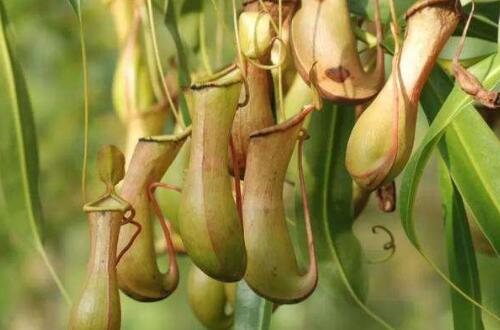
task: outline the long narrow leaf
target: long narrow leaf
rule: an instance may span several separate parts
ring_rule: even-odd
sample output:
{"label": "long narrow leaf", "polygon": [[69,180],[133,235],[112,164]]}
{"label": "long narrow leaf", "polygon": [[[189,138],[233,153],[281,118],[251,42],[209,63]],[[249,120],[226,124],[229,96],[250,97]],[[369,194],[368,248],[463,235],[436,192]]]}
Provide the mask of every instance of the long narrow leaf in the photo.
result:
{"label": "long narrow leaf", "polygon": [[[352,206],[352,180],[345,167],[344,162],[345,151],[350,132],[354,123],[354,115],[352,109],[338,109],[330,104],[325,104],[325,109],[321,112],[313,113],[308,128],[312,137],[304,144],[304,170],[307,186],[307,191],[311,206],[311,216],[320,272],[318,290],[329,290],[333,279],[339,278],[348,293],[347,301],[354,301],[364,312],[385,328],[392,328],[388,324],[367,307],[364,302],[366,295],[367,284],[363,268],[363,259],[362,250],[359,242],[352,232],[353,217]],[[297,214],[302,215],[303,211],[299,194],[296,195]],[[304,233],[301,221],[296,221],[297,227],[301,228],[300,232]]]}
{"label": "long narrow leaf", "polygon": [[238,284],[236,296],[235,317],[235,330],[265,330],[269,329],[271,318],[273,304],[271,302],[255,294],[248,285],[244,281],[240,281]]}
{"label": "long narrow leaf", "polygon": [[[480,227],[488,233],[487,235],[497,252],[500,245],[500,228],[500,224],[498,220],[500,216],[500,178],[498,174],[500,170],[500,143],[498,139],[479,114],[474,108],[469,107],[461,112],[450,124],[446,129],[446,133],[439,145],[440,152],[445,161],[458,188],[467,203],[476,216]],[[427,117],[431,122],[435,118],[446,96],[452,85],[451,81],[441,69],[436,68],[432,73],[422,94],[422,105]]]}
{"label": "long narrow leaf", "polygon": [[[399,207],[402,223],[408,237],[415,246],[420,247],[416,234],[413,217],[413,210],[416,192],[422,175],[423,170],[428,161],[431,154],[449,126],[459,115],[466,115],[471,112],[475,111],[471,99],[457,85],[450,94],[432,123],[422,142],[408,163],[402,180]],[[474,214],[492,242],[493,246],[500,252],[500,185],[491,184],[497,182],[500,164],[498,160],[499,141],[489,138],[485,131],[488,143],[484,145],[476,140],[472,147],[478,149],[482,158],[474,160],[484,162],[489,165],[485,167],[486,173],[477,171],[479,176],[472,183],[457,175],[451,170],[452,175],[461,193],[470,205]],[[496,55],[483,60],[472,68],[472,72],[481,79],[486,88],[492,88],[500,79],[500,56]],[[484,190],[484,195],[478,195],[478,190]],[[488,198],[479,200],[478,196],[485,196]],[[460,166],[459,162],[455,162],[455,166]],[[462,134],[471,133],[466,130]],[[484,136],[476,136],[478,140]],[[486,153],[492,150],[495,151],[490,154]],[[477,166],[475,162],[470,166]],[[458,152],[453,155],[459,156]],[[449,147],[456,147],[450,144]],[[463,179],[461,184],[459,179]]]}
{"label": "long narrow leaf", "polygon": [[[458,178],[467,177],[482,169],[472,166],[468,166],[481,156],[474,148],[470,148],[470,144],[475,144],[475,139],[469,140],[463,138],[457,139],[464,127],[479,127],[475,134],[490,136],[489,127],[484,127],[482,118],[477,112],[473,111],[467,116],[459,115],[446,130],[444,139],[438,143],[441,155],[440,168],[440,183],[442,195],[442,199],[446,228],[446,237],[449,275],[452,282],[457,284],[467,295],[479,302],[481,298],[477,265],[462,198],[451,178],[449,170],[453,170],[453,175]],[[428,120],[432,122],[445,101],[447,96],[453,88],[453,83],[440,67],[436,67],[431,74],[421,96],[421,103]],[[484,329],[480,309],[472,304],[453,289],[450,292],[453,315],[454,328],[458,330],[466,330],[470,329],[479,330]],[[450,152],[453,160],[459,154],[466,155],[465,161],[458,166],[449,167]],[[441,159],[447,159],[446,163]]]}
{"label": "long narrow leaf", "polygon": [[[462,290],[477,301],[481,302],[481,296],[476,258],[473,247],[471,235],[464,207],[463,201],[452,181],[451,177],[445,164],[441,160],[440,165],[440,181],[441,193],[446,229],[446,241],[448,260],[448,267],[451,280],[463,289]],[[450,291],[453,315],[454,330],[480,330],[484,329],[480,309],[469,302],[454,290]]]}
{"label": "long narrow leaf", "polygon": [[82,169],[81,186],[83,203],[86,203],[87,199],[87,178],[88,156],[89,113],[89,82],[88,73],[87,56],[83,18],[81,8],[81,0],[67,0],[73,9],[78,19],[79,31],[79,35],[81,54],[83,78],[84,107],[84,139],[83,154]]}
{"label": "long narrow leaf", "polygon": [[[435,117],[426,135],[409,162],[404,173],[401,186],[399,207],[402,224],[407,236],[411,242],[434,269],[454,290],[470,302],[479,307],[496,319],[500,321],[499,317],[470,296],[456,283],[446,276],[422,250],[418,240],[413,217],[413,210],[416,192],[425,166],[432,152],[439,142],[452,122],[461,116],[475,111],[470,98],[456,85],[445,101],[439,112]],[[494,247],[499,243],[498,236],[500,229],[500,186],[490,186],[492,178],[494,182],[495,175],[493,170],[500,165],[497,160],[496,164],[493,155],[483,154],[483,145],[476,140],[472,148],[479,149],[483,160],[490,163],[483,168],[484,172],[477,171],[479,178],[475,181],[467,182],[468,177],[453,167],[451,160],[453,156],[460,157],[457,151],[447,152],[454,147],[461,148],[460,144],[446,143],[447,150],[442,153],[454,180],[462,195],[469,202],[481,228],[482,228]],[[483,83],[486,88],[492,88],[500,79],[500,57],[496,55],[483,60],[473,67],[472,71]],[[498,140],[489,139],[491,144],[485,148],[493,148],[495,155],[499,149]],[[477,195],[471,194],[472,191],[482,191],[486,194],[481,197],[486,199],[479,200]],[[471,166],[477,166],[477,163],[472,163]],[[470,136],[465,139],[470,140]]]}
{"label": "long narrow leaf", "polygon": [[[42,257],[65,299],[69,302],[69,298],[58,277],[48,259],[43,246],[38,226],[42,219],[42,210],[38,186],[39,182],[38,157],[36,131],[29,97],[23,73],[11,46],[7,29],[9,24],[3,1],[0,0],[0,56],[2,64],[1,78],[7,86],[10,105],[10,112],[6,111],[2,115],[2,131],[11,138],[2,141],[2,160],[0,170],[4,173],[1,177],[7,177],[6,171],[19,170],[19,173],[7,173],[11,180],[19,178],[17,182],[10,181],[11,185],[3,189],[10,192],[6,195],[7,199],[15,197],[15,192],[21,190],[23,194],[24,204],[22,208],[26,213],[32,233],[36,250]],[[5,167],[10,162],[6,159],[15,159],[19,162],[17,167]],[[11,205],[16,205],[15,200]],[[6,204],[10,204],[8,199]],[[12,210],[16,212],[21,210]]]}

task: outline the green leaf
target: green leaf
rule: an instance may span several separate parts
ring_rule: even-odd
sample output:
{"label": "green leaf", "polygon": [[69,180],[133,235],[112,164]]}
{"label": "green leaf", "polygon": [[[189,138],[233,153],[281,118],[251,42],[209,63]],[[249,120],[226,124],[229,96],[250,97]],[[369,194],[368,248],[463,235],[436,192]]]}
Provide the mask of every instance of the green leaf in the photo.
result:
{"label": "green leaf", "polygon": [[[370,20],[374,20],[375,6],[375,1],[371,0],[348,0],[348,3],[350,11],[357,16],[369,18]],[[397,16],[399,17],[403,15],[415,2],[415,0],[399,0],[395,2],[396,6]],[[384,0],[380,0],[381,21],[388,22],[390,19],[389,2]]]}
{"label": "green leaf", "polygon": [[[352,108],[338,108],[326,102],[323,111],[313,113],[308,127],[311,137],[304,145],[304,172],[310,206],[313,231],[320,272],[318,290],[330,290],[335,281],[340,282],[344,285],[347,295],[345,299],[350,302],[354,301],[363,311],[384,327],[390,329],[389,325],[366,306],[364,302],[367,290],[367,283],[363,267],[363,258],[362,249],[359,242],[352,232],[353,219],[352,202],[352,180],[345,167],[344,162],[345,151],[350,132],[354,124],[354,112]],[[296,208],[299,220],[303,214],[300,192],[296,191]],[[302,221],[296,221],[296,226],[303,238],[305,232]]]}
{"label": "green leaf", "polygon": [[[498,26],[498,19],[500,12],[500,1],[495,1],[493,2],[480,2],[476,3],[476,8],[467,33],[467,37],[474,37],[495,42],[497,42]],[[456,30],[454,34],[457,35],[462,35],[464,25],[462,23]],[[469,3],[463,7],[464,11],[469,14],[471,10],[471,4]]]}
{"label": "green leaf", "polygon": [[[429,116],[433,121],[421,144],[414,153],[407,165],[402,180],[399,207],[402,224],[407,236],[411,242],[434,269],[455,291],[459,293],[470,302],[479,307],[479,303],[471,298],[458,286],[447,277],[422,251],[416,234],[413,213],[416,192],[424,169],[432,152],[445,134],[445,140],[439,147],[444,160],[458,189],[465,200],[470,206],[480,226],[494,248],[500,247],[500,189],[498,173],[500,169],[499,151],[500,143],[483,121],[473,119],[477,114],[472,104],[471,98],[462,91],[459,86],[455,86],[445,100],[446,85],[445,81],[446,77],[442,72],[439,76],[435,71],[428,83],[422,98],[422,102]],[[492,88],[500,79],[500,56],[496,55],[483,60],[469,70],[481,80],[486,88]],[[500,320],[498,316],[481,305],[482,309],[496,319]],[[428,98],[426,94],[435,97],[426,104]],[[440,86],[444,86],[444,90],[440,92]],[[434,112],[440,108],[439,113]],[[440,78],[441,84],[437,84]],[[439,107],[441,101],[443,105]]]}
{"label": "green leaf", "polygon": [[272,303],[254,293],[248,286],[245,281],[240,281],[237,287],[235,313],[235,323],[234,330],[262,330],[269,329],[273,305]]}
{"label": "green leaf", "polygon": [[[176,16],[175,8],[173,0],[168,0],[167,3],[165,13],[164,22],[172,37],[174,41],[176,47],[179,66],[179,83],[181,88],[189,87],[191,83],[190,75],[190,71],[188,66],[187,57],[179,31]],[[190,120],[189,112],[186,99],[185,98],[184,93],[180,93],[179,101],[182,114],[187,125],[189,125],[191,121]]]}
{"label": "green leaf", "polygon": [[87,199],[87,178],[88,156],[88,138],[89,106],[89,84],[88,71],[86,47],[83,19],[81,9],[81,0],[68,0],[69,3],[76,15],[78,20],[80,45],[82,62],[84,103],[84,140],[83,155],[82,170],[81,185],[83,202],[86,203]]}
{"label": "green leaf", "polygon": [[[446,166],[443,161],[440,161],[440,181],[441,193],[446,231],[446,241],[450,279],[460,287],[466,293],[477,301],[481,302],[481,296],[478,269],[470,231],[462,198],[453,182]],[[454,330],[483,330],[482,318],[480,309],[469,302],[454,290],[450,291],[453,316]]]}
{"label": "green leaf", "polygon": [[69,3],[73,9],[76,15],[80,18],[81,16],[81,5],[80,0],[68,0]]}
{"label": "green leaf", "polygon": [[[7,87],[8,99],[10,106],[10,112],[5,111],[2,115],[2,134],[8,138],[3,140],[1,146],[3,155],[0,164],[0,170],[3,174],[1,184],[5,184],[2,190],[10,192],[5,195],[7,204],[12,208],[18,206],[16,200],[22,200],[21,209],[10,209],[9,212],[26,212],[36,249],[40,254],[64,297],[69,303],[69,298],[58,277],[48,259],[42,244],[38,226],[42,221],[43,216],[38,186],[39,178],[37,140],[35,126],[30,101],[24,76],[11,46],[7,29],[9,25],[7,14],[2,0],[0,0],[0,59],[2,64],[1,78]],[[22,197],[17,196],[17,192],[22,192]],[[18,166],[13,166],[15,161]]]}
{"label": "green leaf", "polygon": [[[491,236],[494,247],[500,250],[500,184],[493,184],[498,182],[498,174],[500,170],[500,164],[498,160],[499,140],[491,138],[493,133],[482,130],[485,136],[478,136],[473,127],[471,127],[473,123],[468,123],[467,129],[461,131],[461,135],[473,138],[474,143],[464,156],[466,158],[472,157],[473,154],[480,155],[479,159],[470,159],[470,167],[464,167],[464,170],[470,170],[478,175],[462,176],[458,175],[451,169],[452,176],[464,198],[469,203],[474,214],[486,232]],[[399,208],[403,226],[411,242],[419,248],[419,244],[414,227],[413,210],[416,192],[425,166],[432,152],[451,123],[460,116],[466,116],[465,121],[471,116],[467,115],[476,111],[472,105],[472,99],[459,88],[455,86],[432,123],[426,135],[408,163],[402,179]],[[496,55],[483,60],[469,69],[481,80],[486,88],[492,88],[500,79],[500,56]],[[459,163],[459,152],[453,152],[457,158],[455,162],[451,163],[451,159],[445,159],[449,167],[464,165]],[[482,171],[477,169],[478,162],[485,165]],[[457,147],[452,144],[446,144],[450,147]]]}
{"label": "green leaf", "polygon": [[[470,105],[456,116],[446,129],[443,139],[439,144],[439,150],[449,169],[454,181],[462,195],[476,217],[480,227],[484,230],[492,242],[496,251],[500,248],[500,241],[498,236],[500,228],[498,221],[500,214],[500,178],[497,174],[500,168],[499,140],[475,109]],[[434,120],[445,100],[446,96],[453,86],[449,77],[440,68],[435,68],[432,73],[422,93],[421,102],[425,113],[430,122]],[[500,79],[497,71],[496,82]],[[485,61],[490,62],[492,57]],[[496,62],[498,63],[498,54]]]}

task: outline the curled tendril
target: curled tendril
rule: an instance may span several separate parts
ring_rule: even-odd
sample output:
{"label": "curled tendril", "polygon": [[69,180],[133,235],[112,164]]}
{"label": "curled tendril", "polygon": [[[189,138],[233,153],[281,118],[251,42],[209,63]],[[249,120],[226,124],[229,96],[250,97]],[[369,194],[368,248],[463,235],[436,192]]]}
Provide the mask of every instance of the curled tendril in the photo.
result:
{"label": "curled tendril", "polygon": [[116,261],[116,265],[117,265],[125,254],[130,248],[142,230],[142,225],[139,223],[133,220],[135,216],[135,212],[136,213],[134,208],[130,207],[130,209],[129,209],[124,213],[121,225],[131,224],[135,226],[137,228],[135,233],[133,235],[130,240],[127,244],[120,252],[117,257]]}
{"label": "curled tendril", "polygon": [[383,248],[383,250],[387,251],[391,250],[390,254],[383,258],[369,261],[370,264],[376,264],[385,262],[389,260],[395,254],[396,248],[394,236],[390,230],[384,226],[380,225],[376,225],[372,227],[372,232],[373,234],[377,234],[379,229],[388,234],[389,240],[388,242],[384,243]]}
{"label": "curled tendril", "polygon": [[286,60],[287,55],[286,44],[280,37],[276,36],[271,39],[271,41],[269,47],[273,46],[275,41],[277,41],[281,43],[281,49],[282,53],[280,55],[281,57],[279,62],[275,64],[268,65],[262,64],[257,60],[247,57],[246,58],[251,64],[261,69],[265,70],[269,70],[280,69],[284,64]]}

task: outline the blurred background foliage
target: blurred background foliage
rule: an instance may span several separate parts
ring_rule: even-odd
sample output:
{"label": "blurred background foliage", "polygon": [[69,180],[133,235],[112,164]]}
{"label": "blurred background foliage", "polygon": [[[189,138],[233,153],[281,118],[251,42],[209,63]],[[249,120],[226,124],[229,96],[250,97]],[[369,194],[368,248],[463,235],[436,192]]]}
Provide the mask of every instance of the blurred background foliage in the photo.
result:
{"label": "blurred background foliage", "polygon": [[[24,70],[33,105],[38,137],[40,160],[40,187],[45,218],[41,229],[48,252],[72,298],[78,294],[84,277],[89,245],[86,218],[81,209],[80,181],[83,139],[82,88],[80,53],[77,22],[67,3],[61,0],[16,0],[5,3],[15,31],[15,47]],[[369,284],[368,305],[399,329],[450,329],[452,324],[448,287],[413,248],[404,234],[397,214],[381,214],[373,197],[367,208],[354,225],[354,232],[360,240],[368,261],[383,256],[382,247],[388,237],[371,233],[371,227],[376,224],[385,225],[394,233],[397,248],[395,256],[383,264],[366,264]],[[38,254],[33,249],[27,219],[21,214],[7,214],[3,198],[10,191],[0,191],[0,329],[18,330],[66,328],[69,307],[65,304]],[[110,15],[102,1],[93,0],[82,3],[89,61],[91,118],[90,125],[90,196],[96,196],[101,188],[93,174],[95,153],[102,144],[114,144],[125,147],[125,129],[113,110],[111,99],[111,84],[117,56],[116,42]],[[377,325],[345,297],[343,286],[340,282],[334,285],[335,291],[319,287],[310,299],[298,305],[281,306],[273,315],[270,329],[379,329]],[[181,284],[177,291],[165,301],[144,304],[136,302],[122,295],[123,329],[195,329],[202,328],[191,312],[187,303],[186,282],[189,259],[181,257]],[[437,162],[433,161],[427,168],[417,197],[415,214],[422,243],[426,251],[443,269],[447,269],[443,226],[437,175]],[[497,259],[478,254],[483,303],[495,311],[500,311],[499,263]],[[226,17],[225,48],[222,58],[216,60],[213,41],[216,16],[209,2],[205,0],[207,49],[215,67],[231,62],[235,53],[230,16]],[[192,55],[198,51],[198,16],[189,13],[189,5],[177,6],[185,12],[179,24],[180,31]],[[168,71],[174,60],[174,45],[161,19],[157,17],[159,39],[164,63]],[[473,57],[495,51],[495,44],[479,41],[465,50]],[[196,71],[203,66],[198,56],[189,56],[190,68]],[[420,116],[416,145],[427,126],[424,116]],[[483,316],[487,329],[500,329],[488,316]],[[0,109],[6,111],[5,87],[0,92]],[[445,50],[442,57],[450,58],[451,51]],[[161,257],[160,264],[166,267],[166,261]],[[225,0],[228,15],[230,2]]]}

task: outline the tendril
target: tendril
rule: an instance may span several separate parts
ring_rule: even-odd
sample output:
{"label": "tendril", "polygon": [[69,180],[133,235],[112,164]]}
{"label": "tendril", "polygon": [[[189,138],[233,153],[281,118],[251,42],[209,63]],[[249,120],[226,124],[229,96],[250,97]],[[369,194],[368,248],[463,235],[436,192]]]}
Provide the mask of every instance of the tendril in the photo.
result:
{"label": "tendril", "polygon": [[161,62],[158,46],[155,27],[151,0],[147,0],[146,3],[147,3],[148,15],[151,37],[158,71],[160,74],[161,83],[163,87],[164,91],[173,114],[177,123],[183,128],[187,127],[186,126],[182,117],[179,111],[175,105],[166,81],[164,72],[162,67]]}
{"label": "tendril", "polygon": [[[280,58],[280,62],[276,64],[267,65],[261,63],[257,60],[247,56],[246,59],[253,65],[263,70],[268,70],[268,71],[276,69],[281,69],[281,68],[284,64],[286,61],[287,52],[286,49],[283,57],[283,54],[279,54]],[[273,46],[275,41],[277,41],[281,44],[280,47],[285,46],[285,50],[286,48],[286,44],[281,38],[276,36],[272,38],[269,47]]]}
{"label": "tendril", "polygon": [[240,68],[245,81],[246,78],[246,74],[244,57],[241,49],[241,45],[239,35],[239,30],[237,16],[236,5],[236,1],[232,0],[232,7],[233,25],[235,34],[235,38],[237,47],[238,58],[240,63]]}
{"label": "tendril", "polygon": [[276,24],[272,18],[272,16],[270,12],[265,4],[263,0],[258,0],[260,6],[263,12],[267,14],[271,17],[271,24],[275,32],[275,33],[279,34],[279,28]]}
{"label": "tendril", "polygon": [[390,251],[389,255],[385,257],[379,259],[371,260],[368,262],[371,264],[375,264],[387,262],[388,260],[392,258],[396,251],[395,239],[392,233],[389,229],[384,226],[380,225],[376,225],[372,227],[372,232],[373,234],[377,234],[379,229],[383,231],[387,234],[389,238],[388,242],[384,243],[383,248],[384,251]]}
{"label": "tendril", "polygon": [[[278,70],[278,97],[279,109],[282,116],[283,120],[286,120],[286,115],[283,104],[284,103],[283,88],[283,81],[282,72],[281,68],[279,69]],[[278,0],[278,36],[281,40],[282,36],[282,13],[282,0]],[[283,48],[281,44],[278,47],[278,56],[281,60],[282,56],[282,52]]]}
{"label": "tendril", "polygon": [[135,212],[134,208],[130,207],[131,208],[124,213],[121,225],[131,224],[135,226],[137,228],[135,233],[133,235],[130,240],[127,244],[121,251],[118,255],[116,261],[115,265],[118,265],[120,261],[125,254],[131,247],[138,236],[142,230],[142,225],[132,219],[135,217]]}
{"label": "tendril", "polygon": [[475,0],[471,0],[471,9],[461,36],[459,44],[453,58],[453,72],[458,84],[464,92],[472,97],[476,101],[490,109],[500,109],[500,93],[498,92],[486,90],[481,83],[473,74],[469,72],[460,64],[459,59],[464,48],[467,34],[475,9]]}
{"label": "tendril", "polygon": [[[182,193],[182,188],[176,185],[165,183],[153,183],[150,189],[154,190],[159,187],[180,193]],[[176,254],[186,254],[186,249],[182,246],[182,242],[177,243],[173,237],[174,235],[173,230],[170,229],[171,237],[172,242],[174,250]],[[161,254],[165,252],[166,249],[167,253],[169,250],[168,243],[163,247],[162,242],[155,242],[155,249],[157,254]],[[157,215],[162,213],[158,213],[159,205],[155,212]],[[156,199],[152,204],[157,205]],[[168,219],[163,219],[168,223],[170,223]],[[154,198],[154,196],[150,196],[150,199]]]}
{"label": "tendril", "polygon": [[154,194],[157,188],[160,187],[176,191],[182,190],[176,186],[160,182],[155,182],[148,186],[148,196],[154,212],[156,215],[161,226],[164,236],[166,242],[169,264],[168,272],[172,274],[172,276],[176,281],[175,287],[177,287],[178,282],[179,278],[178,274],[179,274],[176,256],[175,248],[172,240],[171,233],[171,226],[170,222],[166,220],[156,199]]}

